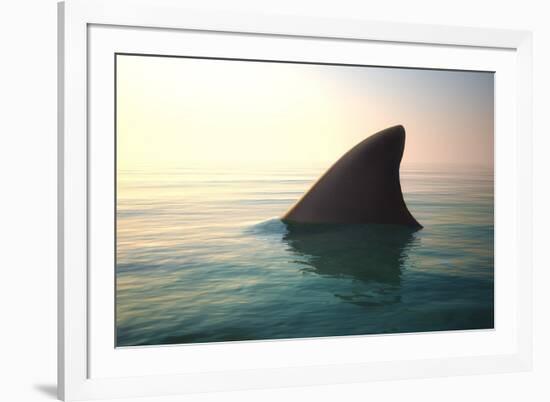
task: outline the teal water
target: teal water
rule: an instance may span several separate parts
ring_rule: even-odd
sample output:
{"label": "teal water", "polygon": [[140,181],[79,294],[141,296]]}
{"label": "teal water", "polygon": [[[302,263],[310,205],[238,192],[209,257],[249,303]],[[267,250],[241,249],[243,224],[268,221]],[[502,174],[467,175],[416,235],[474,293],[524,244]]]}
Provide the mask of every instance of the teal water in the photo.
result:
{"label": "teal water", "polygon": [[315,181],[324,169],[209,169],[193,168],[158,171],[119,171],[117,191],[116,346],[169,344],[290,338],[493,328],[493,170],[406,166],[401,168],[401,181],[405,199],[412,213],[424,227],[420,232],[389,225],[336,225],[288,226],[278,219]]}

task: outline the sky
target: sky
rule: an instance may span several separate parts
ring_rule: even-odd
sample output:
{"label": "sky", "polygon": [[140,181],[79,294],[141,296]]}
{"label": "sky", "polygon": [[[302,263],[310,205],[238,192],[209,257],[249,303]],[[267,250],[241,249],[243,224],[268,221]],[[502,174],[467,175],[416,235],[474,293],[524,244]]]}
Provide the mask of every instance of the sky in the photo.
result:
{"label": "sky", "polygon": [[382,67],[315,65],[288,63],[117,55],[117,164],[120,169],[162,168],[225,165],[291,167],[330,165],[354,145],[378,131],[400,123],[405,127],[407,139],[402,164],[493,166],[494,96],[493,73],[485,72],[405,69]]}

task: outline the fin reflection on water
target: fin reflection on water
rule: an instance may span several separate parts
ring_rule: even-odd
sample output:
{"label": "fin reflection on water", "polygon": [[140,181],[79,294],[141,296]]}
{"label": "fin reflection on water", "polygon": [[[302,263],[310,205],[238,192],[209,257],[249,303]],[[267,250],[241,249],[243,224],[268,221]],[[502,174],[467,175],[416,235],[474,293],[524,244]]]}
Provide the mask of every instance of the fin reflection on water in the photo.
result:
{"label": "fin reflection on water", "polygon": [[303,263],[309,267],[305,270],[321,275],[336,276],[345,276],[364,281],[373,281],[396,285],[400,283],[402,267],[407,257],[408,251],[414,243],[416,230],[410,227],[395,225],[377,225],[373,224],[359,225],[311,224],[299,224],[286,222],[287,231],[282,240],[289,245],[291,251],[306,257]]}

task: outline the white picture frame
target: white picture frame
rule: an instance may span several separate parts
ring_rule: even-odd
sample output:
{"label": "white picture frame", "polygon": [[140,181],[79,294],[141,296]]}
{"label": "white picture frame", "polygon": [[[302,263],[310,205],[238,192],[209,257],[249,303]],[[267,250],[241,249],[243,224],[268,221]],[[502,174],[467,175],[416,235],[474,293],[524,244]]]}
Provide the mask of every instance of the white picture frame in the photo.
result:
{"label": "white picture frame", "polygon": [[[60,398],[66,400],[155,396],[195,392],[352,382],[377,380],[530,370],[532,358],[531,323],[531,213],[531,56],[532,41],[530,32],[488,29],[372,22],[357,20],[328,20],[298,16],[242,14],[186,9],[183,2],[175,0],[69,0],[59,4],[59,249],[58,390]],[[110,317],[101,313],[113,308],[113,299],[107,297],[101,304],[93,294],[112,285],[101,267],[97,268],[96,249],[90,248],[90,241],[110,229],[96,224],[89,210],[96,207],[95,195],[104,191],[91,179],[101,173],[93,162],[99,158],[97,137],[109,140],[108,98],[114,89],[107,84],[110,72],[95,62],[106,55],[138,48],[149,53],[173,52],[184,41],[200,46],[202,34],[238,37],[233,44],[223,49],[226,55],[249,52],[263,42],[294,41],[298,50],[301,40],[323,43],[318,54],[302,57],[329,57],[346,62],[346,53],[337,51],[341,47],[369,46],[385,65],[426,66],[437,68],[490,69],[497,72],[495,148],[496,156],[496,247],[495,254],[497,323],[493,332],[459,331],[442,334],[375,336],[240,343],[181,347],[158,347],[117,350],[110,343]],[[366,360],[361,354],[347,355],[350,350],[366,350],[380,350],[381,355]],[[103,174],[112,174],[112,166],[105,164]],[[398,48],[400,57],[393,58],[390,50]],[[321,55],[331,46],[331,56]],[[389,349],[395,350],[395,355],[384,354]],[[221,50],[204,48],[206,53]],[[406,49],[414,49],[415,59]],[[100,126],[102,135],[93,134]]]}

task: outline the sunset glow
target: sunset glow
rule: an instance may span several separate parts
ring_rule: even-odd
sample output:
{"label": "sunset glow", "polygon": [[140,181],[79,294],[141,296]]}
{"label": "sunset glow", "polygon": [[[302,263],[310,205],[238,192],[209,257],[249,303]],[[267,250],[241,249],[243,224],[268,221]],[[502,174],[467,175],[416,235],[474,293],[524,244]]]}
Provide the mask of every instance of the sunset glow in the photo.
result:
{"label": "sunset glow", "polygon": [[233,165],[305,166],[330,164],[351,147],[373,133],[392,125],[401,124],[407,129],[407,147],[403,163],[455,164],[491,166],[493,162],[493,74],[487,73],[296,64],[161,57],[147,57],[118,55],[117,60],[117,158],[120,169],[132,169],[144,166],[164,167]]}

